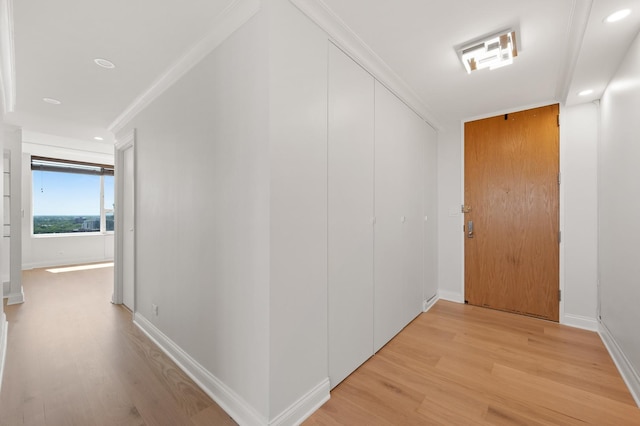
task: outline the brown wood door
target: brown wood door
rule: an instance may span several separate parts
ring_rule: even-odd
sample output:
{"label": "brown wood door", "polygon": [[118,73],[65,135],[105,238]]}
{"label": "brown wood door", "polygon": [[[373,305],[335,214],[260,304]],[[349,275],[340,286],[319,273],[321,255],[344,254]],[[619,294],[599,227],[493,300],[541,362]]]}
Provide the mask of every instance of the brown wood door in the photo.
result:
{"label": "brown wood door", "polygon": [[[465,299],[467,303],[559,321],[559,133],[558,122],[559,108],[558,104],[465,123],[465,205],[470,211],[464,214],[465,222]],[[469,238],[469,221],[473,222],[472,238]]]}

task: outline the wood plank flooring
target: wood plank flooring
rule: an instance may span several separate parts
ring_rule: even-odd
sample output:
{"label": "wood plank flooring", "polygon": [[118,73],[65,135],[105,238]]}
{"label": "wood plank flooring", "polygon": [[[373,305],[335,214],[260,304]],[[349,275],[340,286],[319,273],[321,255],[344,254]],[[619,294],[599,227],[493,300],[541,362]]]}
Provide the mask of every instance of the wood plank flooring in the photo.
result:
{"label": "wood plank flooring", "polygon": [[609,355],[597,334],[537,319],[465,305],[439,301],[428,313],[422,314],[381,350],[332,391],[330,400],[305,422],[306,426],[332,425],[640,425],[640,413]]}
{"label": "wood plank flooring", "polygon": [[125,307],[110,304],[113,283],[113,267],[55,274],[42,269],[23,272],[23,281],[26,303],[4,307],[9,322],[8,349],[0,398],[0,425],[224,425],[235,425],[232,419],[203,392],[132,323],[131,313]]}
{"label": "wood plank flooring", "polygon": [[[331,400],[307,420],[308,425],[640,425],[640,413],[598,336],[594,333],[517,315],[440,301],[427,313],[421,315],[380,351],[332,391]],[[8,351],[0,400],[0,425],[231,425],[235,423],[141,332],[131,323],[131,313],[125,308],[109,303],[112,291],[113,269],[104,269],[53,274],[43,269],[24,272],[23,280],[27,303],[4,307],[9,321]]]}

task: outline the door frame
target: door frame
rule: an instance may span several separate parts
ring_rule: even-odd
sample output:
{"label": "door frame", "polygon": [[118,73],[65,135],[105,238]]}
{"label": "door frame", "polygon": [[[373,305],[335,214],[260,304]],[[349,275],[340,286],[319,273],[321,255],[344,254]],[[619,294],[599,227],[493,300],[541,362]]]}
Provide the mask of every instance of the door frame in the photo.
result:
{"label": "door frame", "polygon": [[124,294],[124,283],[123,252],[124,230],[121,225],[124,219],[124,213],[121,208],[124,204],[124,171],[123,167],[125,150],[133,149],[133,159],[134,163],[133,172],[133,181],[132,186],[134,203],[134,234],[133,238],[134,250],[132,261],[134,274],[134,296],[132,310],[135,314],[136,309],[135,286],[136,264],[135,253],[136,239],[135,230],[136,226],[135,203],[136,196],[135,191],[136,172],[135,129],[132,129],[116,141],[115,146],[115,164],[114,168],[115,182],[115,199],[116,207],[114,212],[115,226],[114,232],[115,240],[114,271],[114,288],[112,296],[112,303],[117,304],[123,304]]}
{"label": "door frame", "polygon": [[[562,122],[562,117],[564,110],[564,104],[555,100],[533,104],[516,108],[511,108],[477,116],[462,119],[460,123],[460,147],[461,153],[460,174],[461,178],[460,187],[460,195],[461,204],[460,209],[465,203],[464,197],[465,175],[465,160],[464,156],[465,140],[465,123],[469,122],[517,112],[546,106],[554,104],[559,104],[559,112]],[[559,324],[565,324],[565,285],[564,272],[565,266],[564,239],[561,238],[559,246],[559,289],[562,295],[559,305]],[[464,303],[465,297],[465,234],[463,230],[465,223],[464,213],[459,212],[460,246],[461,265],[460,284],[460,300],[455,300],[460,303]],[[559,167],[560,175],[563,176],[566,167],[564,141],[565,137],[562,124],[560,125],[559,132]],[[559,229],[562,236],[564,232],[564,222],[565,214],[564,210],[565,202],[565,197],[564,186],[561,182],[559,189]]]}

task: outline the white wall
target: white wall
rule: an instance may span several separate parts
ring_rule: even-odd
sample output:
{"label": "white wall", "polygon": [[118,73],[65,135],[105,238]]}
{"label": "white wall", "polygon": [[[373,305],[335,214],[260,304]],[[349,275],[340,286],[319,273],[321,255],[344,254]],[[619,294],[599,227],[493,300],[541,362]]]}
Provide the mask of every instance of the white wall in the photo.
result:
{"label": "white wall", "polygon": [[638,329],[640,322],[640,287],[638,280],[640,273],[640,250],[635,237],[640,234],[640,168],[637,163],[640,158],[640,145],[637,138],[640,133],[640,121],[637,116],[640,108],[640,35],[631,46],[625,59],[607,88],[601,102],[601,136],[599,148],[599,168],[598,195],[599,217],[599,272],[600,314],[605,337],[609,339],[609,348],[614,350],[615,358],[636,397],[636,401],[640,404],[640,341]]}
{"label": "white wall", "polygon": [[[149,322],[180,349],[186,358],[200,365],[240,407],[255,411],[255,418],[268,419],[269,345],[270,334],[269,307],[269,211],[268,78],[266,19],[261,12],[233,34],[137,116],[121,133],[136,129],[135,213],[136,217],[136,316]],[[158,305],[158,316],[153,315],[152,304]]]}
{"label": "white wall", "polygon": [[[598,132],[597,107],[593,104],[561,109],[561,127],[560,140],[562,185],[561,190],[563,196],[560,207],[562,238],[561,272],[561,286],[564,286],[561,323],[595,330],[597,326],[596,317],[596,274],[595,262],[596,240],[594,233],[596,222],[595,202],[596,198],[594,187],[597,178],[595,146]],[[463,201],[462,153],[463,140],[462,129],[459,124],[449,126],[438,134],[438,262],[439,294],[441,298],[458,302],[464,302],[464,260],[463,219],[459,209]],[[506,110],[485,116],[504,114]],[[520,109],[526,109],[532,106],[524,106]]]}
{"label": "white wall", "polygon": [[22,131],[22,140],[21,176],[22,182],[22,208],[24,215],[22,222],[22,269],[106,261],[114,260],[114,236],[112,232],[102,235],[58,235],[36,236],[32,235],[32,176],[30,162],[31,155],[108,164],[113,164],[114,160],[113,145],[91,141],[82,141],[27,131]]}
{"label": "white wall", "polygon": [[424,211],[426,222],[424,228],[424,251],[423,255],[424,267],[424,280],[423,299],[425,302],[434,299],[438,292],[438,224],[439,220],[438,203],[438,136],[435,130],[426,125],[425,138],[425,146],[424,191]]}
{"label": "white wall", "polygon": [[564,315],[561,321],[566,324],[593,330],[597,329],[597,181],[597,148],[599,120],[599,108],[594,102],[561,109],[561,168],[562,242],[561,248],[563,260],[560,280],[564,282]]}
{"label": "white wall", "polygon": [[114,234],[104,235],[86,235],[36,236],[26,235],[24,245],[22,269],[29,269],[65,265],[110,261],[114,260]]}
{"label": "white wall", "polygon": [[464,299],[463,264],[463,225],[460,207],[463,201],[462,186],[462,152],[461,129],[460,125],[452,125],[438,133],[438,163],[437,167],[438,175],[438,293],[440,298],[462,303]]}
{"label": "white wall", "polygon": [[271,189],[270,231],[271,235],[270,314],[271,331],[270,342],[270,418],[286,415],[285,410],[306,394],[318,387],[328,394],[327,321],[327,67],[328,37],[287,0],[275,0],[268,3],[270,19],[270,79],[269,86]]}

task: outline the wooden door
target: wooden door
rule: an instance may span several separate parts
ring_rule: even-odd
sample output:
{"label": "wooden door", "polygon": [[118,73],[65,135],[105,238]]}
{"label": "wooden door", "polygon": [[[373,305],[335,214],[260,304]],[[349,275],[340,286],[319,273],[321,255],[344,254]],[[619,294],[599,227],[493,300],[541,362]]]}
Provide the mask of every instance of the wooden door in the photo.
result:
{"label": "wooden door", "polygon": [[[558,104],[465,123],[465,208],[469,211],[465,213],[465,301],[471,304],[559,321],[559,134],[558,121],[559,109]],[[473,230],[469,229],[469,221],[473,221]]]}

